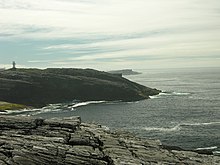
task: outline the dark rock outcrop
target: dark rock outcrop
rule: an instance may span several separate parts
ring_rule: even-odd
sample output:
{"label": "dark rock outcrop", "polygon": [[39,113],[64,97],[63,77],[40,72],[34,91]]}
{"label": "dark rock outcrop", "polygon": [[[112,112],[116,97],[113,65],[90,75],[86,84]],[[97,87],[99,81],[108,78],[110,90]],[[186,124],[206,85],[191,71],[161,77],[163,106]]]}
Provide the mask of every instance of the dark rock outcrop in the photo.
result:
{"label": "dark rock outcrop", "polygon": [[0,100],[15,103],[27,105],[32,106],[43,106],[50,103],[56,103],[69,101],[76,100],[86,101],[91,100],[105,100],[110,101],[115,100],[130,101],[134,101],[149,98],[150,95],[155,95],[159,93],[159,90],[149,88],[130,81],[122,77],[110,74],[111,73],[102,72],[90,69],[58,69],[52,68],[50,69],[41,70],[39,69],[23,69],[7,70],[0,72]]}
{"label": "dark rock outcrop", "polygon": [[26,117],[18,117],[0,116],[0,165],[47,165],[51,164],[58,165],[137,165],[160,164],[182,164],[193,165],[197,164],[206,165],[216,165],[220,163],[220,157],[211,155],[201,155],[195,152],[183,151],[167,150],[162,148],[160,141],[156,140],[146,140],[140,139],[130,134],[123,132],[118,132],[112,133],[98,125],[92,124],[81,123],[80,117],[75,117],[59,119],[37,119]]}

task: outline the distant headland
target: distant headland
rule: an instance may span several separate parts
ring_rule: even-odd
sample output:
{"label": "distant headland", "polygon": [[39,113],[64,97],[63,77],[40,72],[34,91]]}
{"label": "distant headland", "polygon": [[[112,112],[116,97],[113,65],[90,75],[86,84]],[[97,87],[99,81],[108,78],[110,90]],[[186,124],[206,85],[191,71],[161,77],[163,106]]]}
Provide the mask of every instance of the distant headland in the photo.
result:
{"label": "distant headland", "polygon": [[118,74],[125,75],[133,75],[142,74],[139,72],[134,71],[131,69],[124,69],[120,70],[115,70],[109,71],[107,72],[113,74],[117,74],[120,75]]}

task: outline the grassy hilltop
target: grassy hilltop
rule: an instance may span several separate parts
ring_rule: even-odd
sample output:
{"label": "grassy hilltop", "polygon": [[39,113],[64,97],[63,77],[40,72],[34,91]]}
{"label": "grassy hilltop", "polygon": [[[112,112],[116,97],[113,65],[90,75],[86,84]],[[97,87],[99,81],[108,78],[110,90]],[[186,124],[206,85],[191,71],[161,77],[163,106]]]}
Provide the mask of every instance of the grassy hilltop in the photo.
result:
{"label": "grassy hilltop", "polygon": [[149,88],[126,79],[117,75],[90,69],[67,69],[51,68],[43,70],[39,69],[23,69],[7,70],[0,72],[0,100],[3,101],[26,105],[31,106],[43,106],[50,103],[55,103],[76,100],[86,101],[91,100],[106,100],[110,101],[114,100],[131,101],[146,99],[151,95],[157,95],[160,91],[156,89]]}
{"label": "grassy hilltop", "polygon": [[0,101],[0,111],[9,110],[14,110],[23,109],[27,107],[28,106],[17,104],[16,104],[5,102]]}

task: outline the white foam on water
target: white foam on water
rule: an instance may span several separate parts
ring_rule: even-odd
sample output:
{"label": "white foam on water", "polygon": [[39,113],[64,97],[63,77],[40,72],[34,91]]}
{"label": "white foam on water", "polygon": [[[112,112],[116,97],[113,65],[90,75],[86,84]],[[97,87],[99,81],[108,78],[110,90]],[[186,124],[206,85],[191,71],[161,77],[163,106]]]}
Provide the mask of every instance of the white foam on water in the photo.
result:
{"label": "white foam on water", "polygon": [[37,115],[43,113],[52,112],[56,112],[63,111],[62,106],[62,104],[60,103],[56,104],[50,104],[47,106],[40,108],[31,110],[29,114],[26,115]]}
{"label": "white foam on water", "polygon": [[205,123],[182,123],[181,126],[199,126],[212,125],[220,124],[220,122],[207,122]]}
{"label": "white foam on water", "polygon": [[186,96],[191,94],[192,93],[180,92],[172,92],[164,91],[158,94],[159,95],[149,96],[152,100],[153,99],[160,98],[164,96]]}
{"label": "white foam on water", "polygon": [[167,93],[162,92],[157,95],[149,96],[152,100],[153,99],[159,98],[164,95],[167,95]]}
{"label": "white foam on water", "polygon": [[217,146],[213,146],[209,147],[199,148],[195,149],[196,151],[203,150],[214,150],[218,148]]}
{"label": "white foam on water", "polygon": [[152,131],[167,132],[180,131],[181,129],[181,127],[188,126],[200,126],[209,125],[213,125],[220,124],[220,122],[211,122],[207,123],[185,123],[179,124],[173,127],[147,127],[141,128],[147,131]]}
{"label": "white foam on water", "polygon": [[144,130],[149,131],[155,131],[164,132],[168,132],[179,131],[181,129],[180,126],[181,125],[177,125],[174,127],[169,128],[163,127],[145,127]]}
{"label": "white foam on water", "polygon": [[172,92],[171,92],[166,91],[162,92],[158,95],[164,95],[173,96],[171,95],[176,96],[184,96],[189,95],[192,93],[182,92],[174,92],[176,91]]}
{"label": "white foam on water", "polygon": [[150,99],[154,99],[159,98],[159,95],[155,95],[153,96],[149,96]]}
{"label": "white foam on water", "polygon": [[172,92],[173,95],[180,95],[185,96],[186,95],[190,95],[190,93],[178,92]]}
{"label": "white foam on water", "polygon": [[56,109],[61,107],[63,105],[60,103],[56,104],[49,104],[49,105],[42,108],[43,109]]}
{"label": "white foam on water", "polygon": [[6,110],[0,113],[5,114],[18,114],[30,112],[40,111],[40,109],[23,109],[19,110]]}
{"label": "white foam on water", "polygon": [[85,106],[91,104],[98,104],[106,102],[107,101],[86,101],[88,102],[83,102],[77,103],[70,107],[73,109],[77,108],[78,107]]}
{"label": "white foam on water", "polygon": [[9,110],[1,111],[0,114],[12,114],[28,116],[33,115],[42,114],[40,113],[55,112],[64,111],[65,108],[69,108],[72,111],[76,110],[76,108],[83,106],[85,106],[91,104],[98,104],[106,102],[107,101],[86,101],[88,102],[83,102],[75,103],[71,106],[68,107],[66,104],[66,106],[62,106],[64,105],[60,103],[56,104],[49,104],[49,105],[42,108],[30,109],[14,110]]}
{"label": "white foam on water", "polygon": [[128,101],[130,102],[125,102],[126,104],[130,104],[139,103],[141,101]]}

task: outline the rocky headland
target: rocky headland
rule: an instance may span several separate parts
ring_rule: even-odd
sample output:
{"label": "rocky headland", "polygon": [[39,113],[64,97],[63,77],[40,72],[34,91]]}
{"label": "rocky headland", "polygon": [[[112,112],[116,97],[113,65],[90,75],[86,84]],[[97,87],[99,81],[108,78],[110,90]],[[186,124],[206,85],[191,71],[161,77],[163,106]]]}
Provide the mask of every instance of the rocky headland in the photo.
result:
{"label": "rocky headland", "polygon": [[220,164],[220,157],[211,155],[202,155],[194,152],[177,150],[173,149],[165,149],[159,140],[147,140],[138,138],[133,135],[126,132],[111,132],[100,125],[92,124],[82,123],[80,117],[44,119],[38,118],[6,116],[0,116],[0,165],[46,165],[50,164],[57,165],[144,165],[165,164],[170,165],[178,164],[195,165],[199,164],[204,165],[215,165]]}
{"label": "rocky headland", "polygon": [[128,101],[133,101],[145,99],[149,98],[149,96],[158,94],[161,92],[159,90],[150,88],[144,86],[128,80],[122,77],[112,74],[95,70],[89,69],[73,69],[71,68],[67,69],[51,68],[42,70],[40,69],[11,69],[0,72],[0,100],[2,101],[26,105],[30,106],[41,107],[47,105],[47,104],[65,102],[75,100],[85,101],[94,100],[94,101],[101,100],[111,101],[115,100]]}
{"label": "rocky headland", "polygon": [[123,69],[121,70],[117,70],[109,71],[108,73],[114,74],[127,75],[133,75],[142,74],[139,72],[134,71],[131,69]]}

